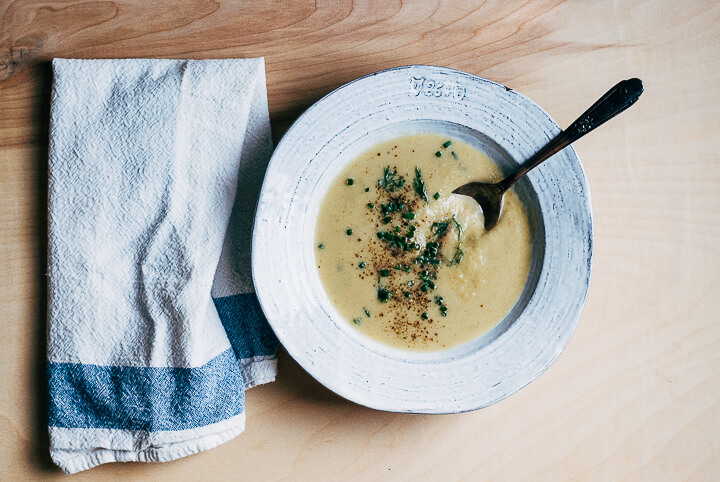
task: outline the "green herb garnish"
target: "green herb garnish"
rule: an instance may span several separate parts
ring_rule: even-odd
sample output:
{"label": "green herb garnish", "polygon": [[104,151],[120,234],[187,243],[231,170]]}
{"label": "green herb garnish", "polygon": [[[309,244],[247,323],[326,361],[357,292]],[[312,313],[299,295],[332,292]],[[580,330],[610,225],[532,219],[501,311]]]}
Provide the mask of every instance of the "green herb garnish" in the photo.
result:
{"label": "green herb garnish", "polygon": [[370,317],[371,316],[369,311],[366,308],[364,311],[367,317]]}
{"label": "green herb garnish", "polygon": [[[420,256],[419,256],[412,262],[415,264],[419,263],[423,265],[430,263],[431,264],[439,264],[439,260],[437,259],[438,251],[439,246],[437,242],[431,242],[426,243],[425,248]],[[424,270],[421,274],[421,279],[426,280],[422,277],[427,273]]]}
{"label": "green herb garnish", "polygon": [[404,186],[404,179],[398,175],[396,171],[392,171],[389,166],[385,166],[383,176],[378,182],[378,186],[383,188],[389,192],[393,192],[400,189]]}
{"label": "green herb garnish", "polygon": [[438,239],[443,237],[446,233],[449,226],[449,221],[443,221],[441,222],[436,222],[431,225],[431,230],[435,235]]}
{"label": "green herb garnish", "polygon": [[346,235],[350,236],[351,235],[353,234],[353,230],[349,228],[349,229],[346,230]]}
{"label": "green herb garnish", "polygon": [[375,205],[371,202],[369,202],[368,201],[367,206],[369,209],[374,209]]}
{"label": "green herb garnish", "polygon": [[364,262],[360,262],[358,266],[362,269],[366,267],[367,266],[365,262],[363,261]]}
{"label": "green herb garnish", "polygon": [[438,150],[435,154],[435,156],[439,158],[440,157],[442,156],[442,153],[439,151]]}
{"label": "green herb garnish", "polygon": [[392,297],[392,292],[387,289],[384,287],[379,287],[378,289],[377,296],[380,301],[384,303],[389,299]]}
{"label": "green herb garnish", "polygon": [[356,324],[360,324],[360,319],[358,318],[353,318],[353,323]]}
{"label": "green herb garnish", "polygon": [[[420,170],[416,165],[415,170],[415,177],[413,181],[414,191],[428,204],[428,200],[425,185]],[[407,219],[412,219],[411,217]]]}
{"label": "green herb garnish", "polygon": [[453,214],[452,220],[458,232],[458,240],[453,257],[448,264],[448,266],[457,266],[461,261],[464,255],[464,253],[461,248],[461,237],[463,230],[462,226],[460,224],[457,220]]}
{"label": "green herb garnish", "polygon": [[442,144],[443,148],[446,148],[450,146],[451,144],[452,146],[452,142],[448,140],[447,142],[446,140],[446,142]]}
{"label": "green herb garnish", "polygon": [[458,243],[455,250],[453,257],[450,261],[448,265],[451,266],[458,266],[461,261],[464,255],[464,252],[462,251],[460,243]]}
{"label": "green herb garnish", "polygon": [[381,209],[383,214],[387,214],[398,211],[402,210],[404,208],[404,204],[398,200],[391,200],[389,203],[381,205]]}
{"label": "green herb garnish", "polygon": [[421,315],[421,318],[424,319],[428,319],[429,317],[427,313],[425,312],[424,311]]}
{"label": "green herb garnish", "polygon": [[380,269],[380,276],[382,277],[386,277],[390,276],[390,270],[386,269],[382,269],[381,271]]}
{"label": "green herb garnish", "polygon": [[323,243],[321,243],[317,245],[318,249],[324,249],[324,247],[325,247]]}
{"label": "green herb garnish", "polygon": [[397,233],[399,232],[383,231],[377,232],[377,237],[382,240],[388,242],[387,247],[389,248],[393,248],[397,247],[404,251],[408,251],[412,249],[419,249],[419,245],[414,243],[410,243],[407,236],[403,236]]}
{"label": "green herb garnish", "polygon": [[402,214],[402,217],[405,219],[411,220],[415,218],[415,214],[411,212],[406,212]]}
{"label": "green herb garnish", "polygon": [[452,220],[455,226],[458,231],[458,238],[462,235],[463,229],[462,227],[455,217],[455,216],[453,213]]}
{"label": "green herb garnish", "polygon": [[433,196],[434,199],[437,200],[441,197],[440,196],[439,192],[436,192]]}
{"label": "green herb garnish", "polygon": [[352,186],[354,184],[354,180],[353,178],[349,178],[346,180],[346,184],[349,186]]}
{"label": "green herb garnish", "polygon": [[453,151],[451,151],[451,154],[454,159],[457,160],[458,158],[457,154]]}
{"label": "green herb garnish", "polygon": [[420,278],[422,282],[420,286],[420,291],[426,292],[431,289],[435,289],[435,285],[434,281],[437,275],[427,270],[423,270],[420,274]]}

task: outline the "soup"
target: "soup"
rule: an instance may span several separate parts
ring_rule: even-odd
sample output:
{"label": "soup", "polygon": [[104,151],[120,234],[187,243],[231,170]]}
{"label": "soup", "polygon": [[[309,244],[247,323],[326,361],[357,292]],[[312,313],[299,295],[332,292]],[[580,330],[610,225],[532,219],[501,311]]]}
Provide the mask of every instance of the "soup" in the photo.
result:
{"label": "soup", "polygon": [[505,207],[499,222],[491,231],[484,231],[482,212],[473,199],[451,194],[452,190],[470,181],[500,181],[501,171],[485,154],[462,141],[432,133],[423,133],[388,140],[363,153],[350,163],[329,188],[320,208],[316,236],[316,257],[320,278],[330,300],[352,328],[380,342],[397,348],[426,351],[450,348],[481,336],[500,322],[514,306],[524,288],[531,262],[531,235],[524,206],[512,190],[505,193]]}

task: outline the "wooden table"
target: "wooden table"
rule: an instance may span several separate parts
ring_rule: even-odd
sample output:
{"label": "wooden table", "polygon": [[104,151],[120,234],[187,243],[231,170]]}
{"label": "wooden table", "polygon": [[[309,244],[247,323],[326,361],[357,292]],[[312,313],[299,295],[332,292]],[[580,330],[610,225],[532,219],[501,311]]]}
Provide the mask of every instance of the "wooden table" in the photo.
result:
{"label": "wooden table", "polygon": [[147,1],[4,1],[0,5],[0,434],[0,480],[61,477],[48,458],[44,395],[47,148],[50,76],[49,61],[54,57],[159,57],[182,58],[266,57],[270,110],[277,138],[302,110],[335,87],[364,74],[394,66],[419,62],[453,67],[496,80],[531,97],[564,126],[619,79],[637,76],[645,80],[646,92],[635,107],[575,145],[589,177],[595,217],[595,259],[588,302],[573,339],[555,364],[531,385],[498,404],[476,412],[443,416],[405,415],[373,411],[344,400],[327,391],[281,352],[277,382],[248,391],[246,433],[213,450],[166,464],[109,464],[79,475],[75,480],[113,480],[130,477],[142,480],[217,479],[252,480],[420,479],[435,480],[718,480],[720,472],[720,158],[720,5],[713,1],[536,1],[532,2],[428,1],[372,1],[214,2],[197,0]]}

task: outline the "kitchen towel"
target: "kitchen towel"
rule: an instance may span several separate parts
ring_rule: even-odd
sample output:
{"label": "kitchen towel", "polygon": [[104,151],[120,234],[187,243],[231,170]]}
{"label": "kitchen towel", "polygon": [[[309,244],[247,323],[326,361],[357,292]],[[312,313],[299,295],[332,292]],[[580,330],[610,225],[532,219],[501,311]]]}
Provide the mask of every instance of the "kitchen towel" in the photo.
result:
{"label": "kitchen towel", "polygon": [[255,205],[272,148],[263,59],[191,60],[129,59],[96,60],[55,59],[53,65],[49,168],[48,325],[48,378],[50,450],[53,461],[69,474],[112,461],[168,461],[217,446],[243,432],[245,421],[245,389],[275,379],[277,341],[262,314],[250,280],[250,242]]}

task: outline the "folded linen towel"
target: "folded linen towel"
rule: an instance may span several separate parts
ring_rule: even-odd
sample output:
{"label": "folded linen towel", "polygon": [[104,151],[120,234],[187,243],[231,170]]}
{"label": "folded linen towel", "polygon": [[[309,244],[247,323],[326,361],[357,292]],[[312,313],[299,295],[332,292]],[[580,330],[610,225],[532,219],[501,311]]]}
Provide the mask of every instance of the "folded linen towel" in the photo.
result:
{"label": "folded linen towel", "polygon": [[264,319],[253,290],[250,274],[250,240],[254,210],[265,169],[272,150],[263,59],[221,60],[160,60],[154,59],[92,60],[54,59],[49,167],[48,350],[49,427],[52,459],[69,474],[112,461],[167,461],[214,447],[238,435],[245,428],[244,389],[275,379],[277,340]]}

